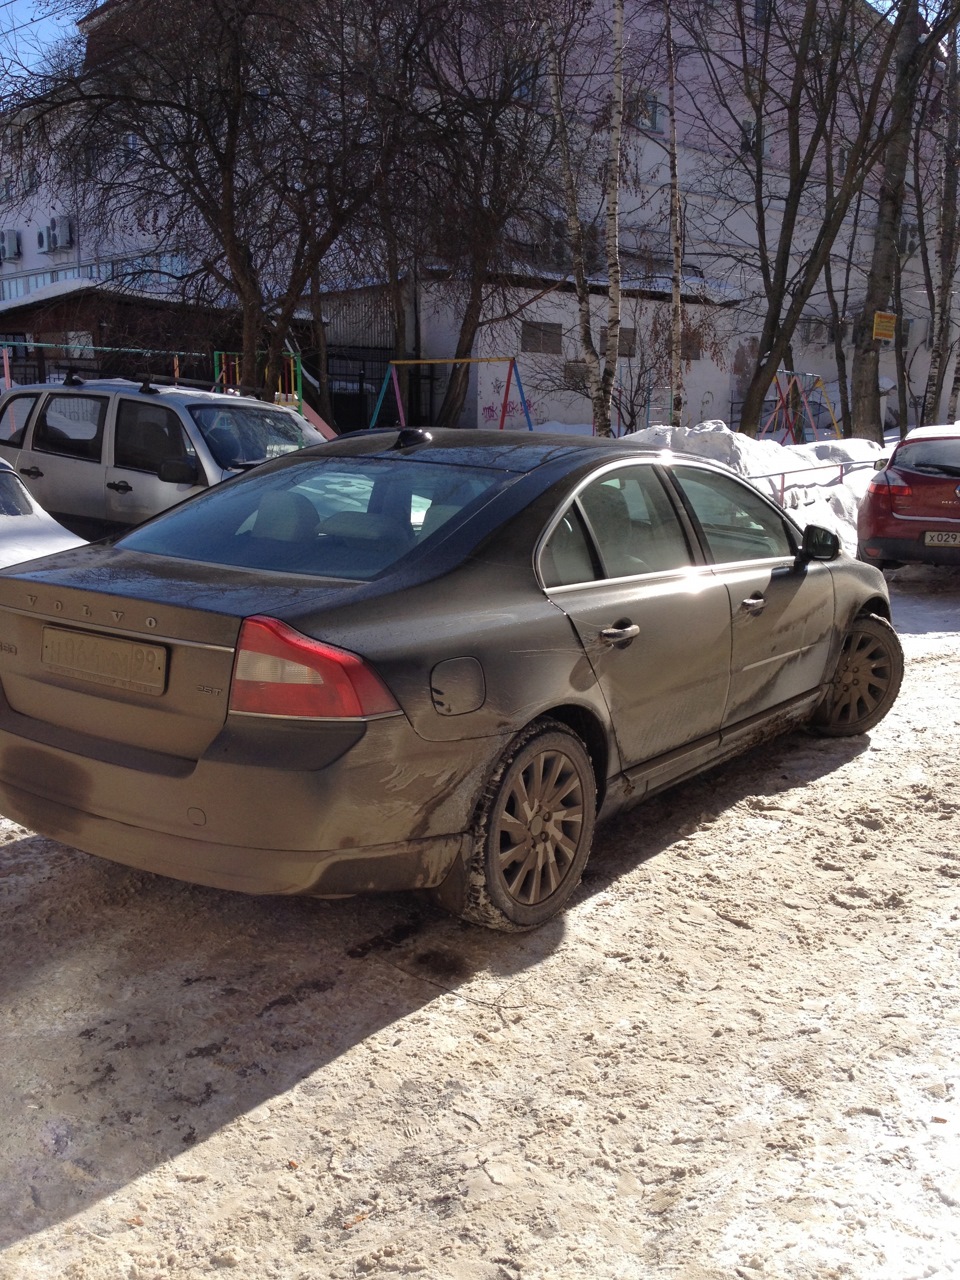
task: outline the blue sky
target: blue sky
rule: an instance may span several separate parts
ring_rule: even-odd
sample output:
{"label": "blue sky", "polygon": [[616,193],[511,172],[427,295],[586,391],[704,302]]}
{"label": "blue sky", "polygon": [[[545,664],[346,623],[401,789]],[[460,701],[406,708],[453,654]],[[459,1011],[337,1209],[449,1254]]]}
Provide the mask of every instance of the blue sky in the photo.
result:
{"label": "blue sky", "polygon": [[13,52],[26,61],[31,61],[39,48],[56,40],[59,36],[70,33],[73,28],[73,17],[56,16],[56,9],[66,9],[68,5],[32,0],[0,0],[0,38],[3,53]]}

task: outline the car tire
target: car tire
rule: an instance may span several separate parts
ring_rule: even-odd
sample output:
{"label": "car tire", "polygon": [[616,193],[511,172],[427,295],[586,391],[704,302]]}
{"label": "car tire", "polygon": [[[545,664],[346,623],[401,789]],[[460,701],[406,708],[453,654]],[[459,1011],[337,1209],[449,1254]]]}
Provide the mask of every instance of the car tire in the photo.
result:
{"label": "car tire", "polygon": [[459,913],[468,921],[502,931],[521,931],[538,927],[560,912],[578,886],[592,843],[596,812],[596,781],[592,762],[582,741],[558,721],[540,720],[519,734],[499,761],[480,802],[473,831],[473,847],[467,868],[465,900]]}
{"label": "car tire", "polygon": [[858,617],[844,637],[838,662],[829,691],[815,714],[812,727],[823,736],[850,736],[866,732],[877,724],[891,708],[899,692],[904,668],[903,651],[897,634],[886,619],[871,614]]}

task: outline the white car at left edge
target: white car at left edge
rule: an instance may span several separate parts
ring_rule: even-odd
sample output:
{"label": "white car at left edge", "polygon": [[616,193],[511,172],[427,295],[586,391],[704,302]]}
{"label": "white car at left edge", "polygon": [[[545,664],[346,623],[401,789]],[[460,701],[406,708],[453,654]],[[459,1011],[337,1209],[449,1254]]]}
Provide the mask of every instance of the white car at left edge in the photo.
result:
{"label": "white car at left edge", "polygon": [[0,458],[0,567],[10,566],[68,549],[84,545],[86,540],[68,531],[43,509],[30,494],[12,466]]}

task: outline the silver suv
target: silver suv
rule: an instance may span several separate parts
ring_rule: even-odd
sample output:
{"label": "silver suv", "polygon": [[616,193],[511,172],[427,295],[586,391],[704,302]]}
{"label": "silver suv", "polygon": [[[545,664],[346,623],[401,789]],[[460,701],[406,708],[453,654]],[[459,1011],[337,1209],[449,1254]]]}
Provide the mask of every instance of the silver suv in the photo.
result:
{"label": "silver suv", "polygon": [[323,441],[324,437],[295,411],[247,397],[116,379],[82,382],[74,377],[61,385],[42,384],[16,387],[0,395],[0,455],[16,469],[35,498],[50,514],[84,537],[135,525],[189,496],[272,457]]}

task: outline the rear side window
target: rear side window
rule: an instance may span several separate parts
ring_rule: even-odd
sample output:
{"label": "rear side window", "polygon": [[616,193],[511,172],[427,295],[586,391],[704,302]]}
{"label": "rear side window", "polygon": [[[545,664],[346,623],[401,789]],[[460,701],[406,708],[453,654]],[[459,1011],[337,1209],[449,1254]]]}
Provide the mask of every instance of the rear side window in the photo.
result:
{"label": "rear side window", "polygon": [[37,394],[13,396],[6,404],[0,417],[0,444],[16,447],[21,447],[29,415],[38,398]]}
{"label": "rear side window", "polygon": [[784,520],[775,509],[768,505],[759,493],[731,476],[679,465],[672,468],[672,473],[701,529],[714,563],[723,563],[795,555],[795,549]]}
{"label": "rear side window", "polygon": [[101,456],[104,425],[108,400],[100,397],[55,394],[50,396],[41,410],[33,438],[33,445],[36,450],[99,462]]}
{"label": "rear side window", "polygon": [[549,587],[593,582],[599,575],[595,566],[589,541],[576,506],[572,506],[564,514],[551,534],[541,554],[540,565],[544,586]]}
{"label": "rear side window", "polygon": [[422,543],[427,543],[450,521],[477,507],[505,479],[502,471],[366,457],[311,459],[265,474],[253,473],[217,487],[122,538],[118,544],[125,548],[212,564],[368,581],[396,564]]}
{"label": "rear side window", "polygon": [[684,568],[692,563],[690,548],[672,502],[657,472],[650,466],[631,466],[605,472],[580,490],[576,502],[563,515],[546,544],[539,560],[545,586],[571,585],[601,578],[617,578]]}
{"label": "rear side window", "polygon": [[661,572],[685,567],[691,563],[691,555],[676,512],[657,474],[651,467],[635,466],[606,474],[589,485],[581,492],[579,500],[600,554],[607,577],[613,578],[651,572]]}

